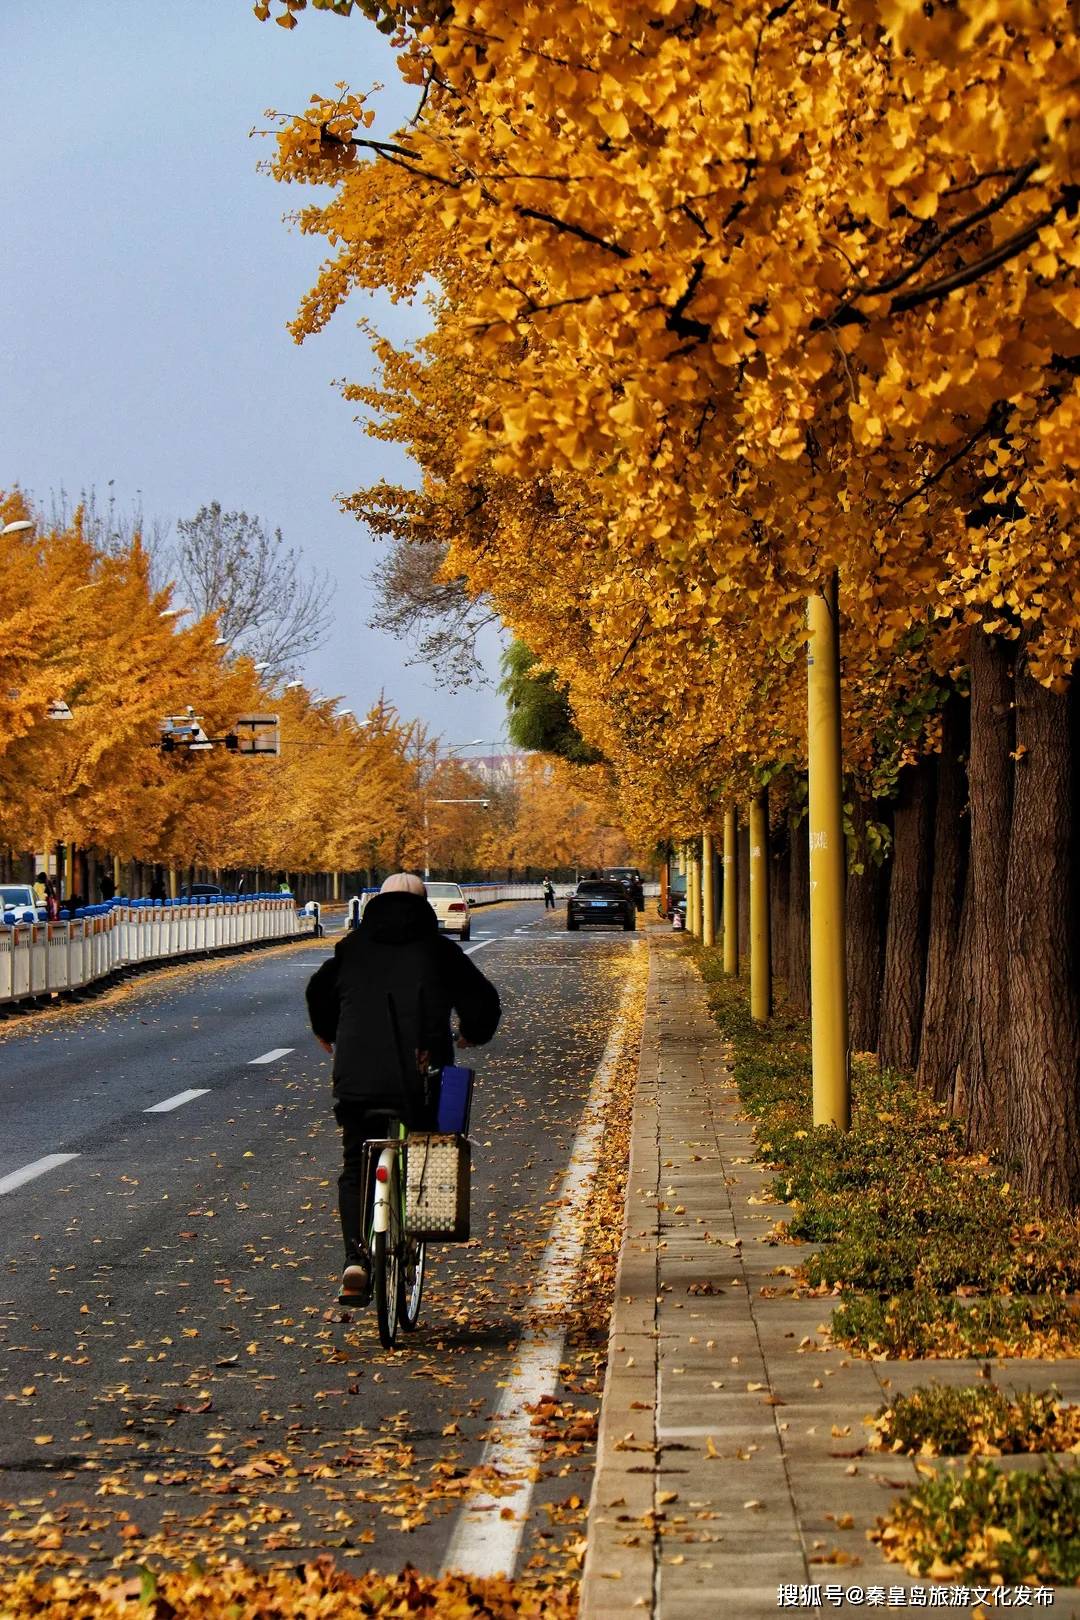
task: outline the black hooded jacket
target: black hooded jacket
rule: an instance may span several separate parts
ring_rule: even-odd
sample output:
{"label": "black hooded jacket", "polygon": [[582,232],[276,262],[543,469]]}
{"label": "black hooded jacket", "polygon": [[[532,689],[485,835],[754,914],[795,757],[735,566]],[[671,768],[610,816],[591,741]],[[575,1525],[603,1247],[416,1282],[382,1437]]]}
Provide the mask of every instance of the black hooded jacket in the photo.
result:
{"label": "black hooded jacket", "polygon": [[426,1051],[433,1067],[454,1062],[450,1019],[456,1011],[462,1037],[471,1044],[486,1044],[496,1032],[501,1012],[498,992],[455,942],[439,933],[436,916],[427,899],[402,891],[372,896],[358,925],[337,944],[334,954],[312,977],[305,992],[314,1035],[334,1044],[333,1087],[335,1100],[396,1109],[409,1124],[417,1123],[416,1051]]}

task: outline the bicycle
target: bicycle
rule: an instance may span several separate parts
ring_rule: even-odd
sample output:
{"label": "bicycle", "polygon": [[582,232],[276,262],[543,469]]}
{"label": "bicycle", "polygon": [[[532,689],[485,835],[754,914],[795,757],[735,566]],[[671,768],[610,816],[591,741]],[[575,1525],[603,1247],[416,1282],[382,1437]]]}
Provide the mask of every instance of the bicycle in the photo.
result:
{"label": "bicycle", "polygon": [[398,1116],[388,1115],[388,1136],[365,1141],[365,1186],[370,1185],[367,1177],[374,1176],[368,1247],[371,1262],[372,1286],[380,1341],[387,1350],[395,1347],[399,1325],[405,1332],[414,1332],[418,1325],[425,1273],[425,1242],[406,1233],[406,1191],[403,1170],[407,1130]]}

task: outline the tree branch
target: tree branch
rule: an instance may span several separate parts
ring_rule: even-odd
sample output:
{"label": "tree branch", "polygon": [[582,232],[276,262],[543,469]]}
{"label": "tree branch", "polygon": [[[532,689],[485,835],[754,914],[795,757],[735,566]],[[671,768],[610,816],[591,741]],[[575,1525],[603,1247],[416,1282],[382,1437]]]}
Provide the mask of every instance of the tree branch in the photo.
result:
{"label": "tree branch", "polygon": [[961,461],[988,432],[999,433],[1003,430],[1009,407],[1002,401],[996,401],[984,421],[966,441],[933,472],[927,475],[918,486],[900,501],[892,503],[891,510],[894,514],[898,513],[910,502],[941,481],[947,472]]}

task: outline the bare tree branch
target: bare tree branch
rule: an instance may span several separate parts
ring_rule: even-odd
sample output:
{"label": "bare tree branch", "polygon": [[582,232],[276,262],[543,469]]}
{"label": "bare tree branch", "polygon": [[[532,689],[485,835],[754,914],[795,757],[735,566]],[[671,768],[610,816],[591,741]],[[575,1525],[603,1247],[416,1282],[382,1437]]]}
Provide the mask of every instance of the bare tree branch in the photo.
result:
{"label": "bare tree branch", "polygon": [[373,571],[372,580],[378,594],[378,611],[370,622],[372,627],[414,642],[415,651],[408,661],[432,666],[453,688],[484,683],[487,678],[476,650],[477,638],[484,629],[501,621],[485,599],[470,596],[462,579],[440,579],[446,548],[439,540],[396,537]]}
{"label": "bare tree branch", "polygon": [[217,501],[201,508],[192,519],[178,521],[174,562],[185,596],[197,614],[217,613],[222,634],[237,650],[268,666],[263,677],[268,681],[295,674],[302,659],[323,644],[329,631],[332,581],[325,572],[306,570],[299,550],[285,546],[280,529],[270,533],[261,521],[242,512],[224,512]]}

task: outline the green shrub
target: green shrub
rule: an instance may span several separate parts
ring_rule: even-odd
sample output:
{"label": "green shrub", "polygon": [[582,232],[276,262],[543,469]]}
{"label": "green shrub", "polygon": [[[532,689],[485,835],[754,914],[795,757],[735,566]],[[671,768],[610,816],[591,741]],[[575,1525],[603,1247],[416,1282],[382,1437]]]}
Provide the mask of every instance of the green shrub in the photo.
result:
{"label": "green shrub", "polygon": [[899,1396],[874,1421],[874,1448],[909,1454],[936,1455],[969,1453],[998,1454],[1070,1450],[1080,1439],[1080,1408],[1062,1401],[1055,1387],[1043,1392],[1005,1390],[991,1382],[961,1387],[932,1384]]}
{"label": "green shrub", "polygon": [[887,1558],[903,1564],[910,1572],[940,1580],[960,1578],[1014,1585],[1051,1582],[1074,1583],[1080,1578],[1080,1468],[1049,1462],[1036,1471],[1006,1472],[983,1460],[974,1460],[961,1476],[949,1469],[938,1470],[898,1503],[872,1534]]}
{"label": "green shrub", "polygon": [[1080,1355],[1080,1313],[1063,1298],[995,1296],[970,1303],[953,1297],[938,1297],[926,1290],[913,1290],[888,1298],[860,1294],[842,1302],[833,1313],[831,1332],[836,1344],[872,1355],[905,1358],[943,1358],[1026,1354],[1051,1358]]}

